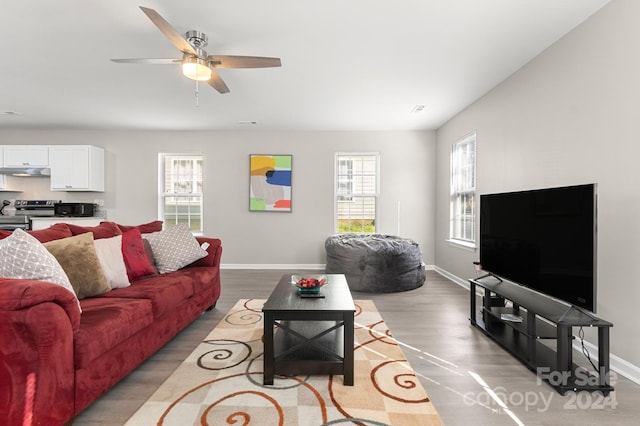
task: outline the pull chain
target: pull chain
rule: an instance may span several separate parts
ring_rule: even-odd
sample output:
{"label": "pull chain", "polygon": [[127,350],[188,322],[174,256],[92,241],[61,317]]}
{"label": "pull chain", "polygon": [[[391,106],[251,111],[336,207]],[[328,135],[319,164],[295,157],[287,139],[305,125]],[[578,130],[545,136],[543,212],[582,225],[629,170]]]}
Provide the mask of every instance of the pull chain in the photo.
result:
{"label": "pull chain", "polygon": [[195,80],[196,87],[195,94],[196,103],[196,107],[199,107],[199,81],[197,80]]}

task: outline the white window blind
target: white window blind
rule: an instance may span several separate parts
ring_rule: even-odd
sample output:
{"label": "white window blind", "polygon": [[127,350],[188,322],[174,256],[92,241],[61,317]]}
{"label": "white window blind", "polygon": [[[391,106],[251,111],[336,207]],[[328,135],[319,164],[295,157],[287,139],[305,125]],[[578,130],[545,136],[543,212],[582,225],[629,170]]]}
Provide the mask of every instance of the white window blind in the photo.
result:
{"label": "white window blind", "polygon": [[160,154],[160,190],[161,194],[160,211],[160,219],[168,226],[184,223],[188,224],[192,232],[196,234],[202,234],[203,230],[202,210],[203,200],[203,156],[186,154]]}
{"label": "white window blind", "polygon": [[378,171],[379,157],[377,153],[340,153],[336,155],[335,172],[335,231],[339,233],[376,233],[376,221],[378,190]]}
{"label": "white window blind", "polygon": [[453,146],[451,153],[450,230],[450,240],[458,240],[467,243],[475,243],[475,204],[476,182],[476,133],[467,136]]}

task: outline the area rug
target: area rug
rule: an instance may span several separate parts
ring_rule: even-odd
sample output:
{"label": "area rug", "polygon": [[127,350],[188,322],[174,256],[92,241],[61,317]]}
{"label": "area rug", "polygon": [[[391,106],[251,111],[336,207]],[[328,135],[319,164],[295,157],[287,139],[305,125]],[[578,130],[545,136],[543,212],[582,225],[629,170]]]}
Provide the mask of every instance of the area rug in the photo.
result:
{"label": "area rug", "polygon": [[313,426],[347,424],[384,426],[389,425],[442,425],[442,421],[403,353],[371,300],[356,300],[354,357],[355,361],[355,386],[343,386],[342,376],[306,376],[290,377],[276,376],[273,386],[263,386],[263,337],[262,308],[265,300],[241,299],[204,340],[128,421],[127,425],[306,425]]}

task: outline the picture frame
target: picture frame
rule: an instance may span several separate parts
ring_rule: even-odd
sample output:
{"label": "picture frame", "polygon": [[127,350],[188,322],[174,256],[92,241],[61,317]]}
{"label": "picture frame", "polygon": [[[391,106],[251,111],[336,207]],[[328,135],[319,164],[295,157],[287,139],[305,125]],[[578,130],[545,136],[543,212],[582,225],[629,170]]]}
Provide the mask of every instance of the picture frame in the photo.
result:
{"label": "picture frame", "polygon": [[249,189],[249,210],[253,212],[292,212],[292,155],[288,154],[250,154],[249,173],[250,186]]}

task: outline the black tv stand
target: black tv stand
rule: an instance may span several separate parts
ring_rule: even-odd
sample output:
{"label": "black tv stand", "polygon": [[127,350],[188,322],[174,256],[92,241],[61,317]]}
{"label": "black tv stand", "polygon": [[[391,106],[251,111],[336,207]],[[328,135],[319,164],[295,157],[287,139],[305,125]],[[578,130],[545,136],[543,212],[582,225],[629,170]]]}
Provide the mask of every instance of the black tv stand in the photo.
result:
{"label": "black tv stand", "polygon": [[559,320],[559,322],[563,322],[571,313],[574,310],[578,311],[582,314],[585,315],[590,318],[594,321],[600,321],[600,319],[591,313],[589,312],[584,311],[579,308],[574,306],[575,305],[570,305],[567,309],[562,315]]}
{"label": "black tv stand", "polygon": [[480,276],[476,278],[476,280],[485,279],[483,278],[491,277],[495,278],[499,282],[503,282],[503,280],[498,276],[492,273],[488,272],[484,275]]}
{"label": "black tv stand", "polygon": [[[470,322],[499,344],[563,395],[568,391],[600,391],[606,396],[615,389],[609,384],[609,332],[613,324],[581,310],[549,298],[507,281],[495,281],[493,275],[487,275],[470,280]],[[598,328],[598,372],[594,374],[573,363],[572,328],[581,326]],[[510,307],[491,306],[492,293],[512,302]],[[476,287],[484,289],[483,306],[478,310],[476,300]],[[522,318],[521,323],[501,319],[501,314],[512,314]],[[549,344],[544,344],[543,340],[548,343],[555,339],[555,348]]]}

